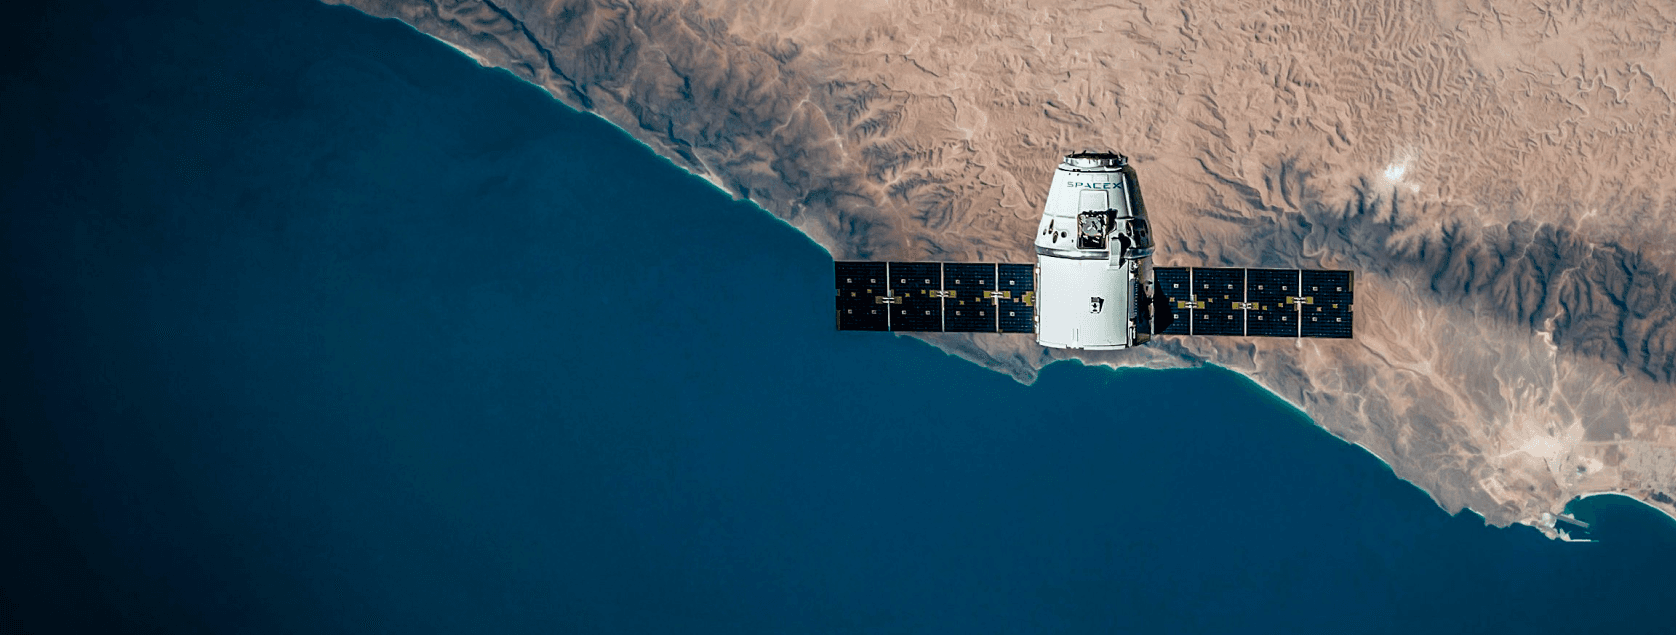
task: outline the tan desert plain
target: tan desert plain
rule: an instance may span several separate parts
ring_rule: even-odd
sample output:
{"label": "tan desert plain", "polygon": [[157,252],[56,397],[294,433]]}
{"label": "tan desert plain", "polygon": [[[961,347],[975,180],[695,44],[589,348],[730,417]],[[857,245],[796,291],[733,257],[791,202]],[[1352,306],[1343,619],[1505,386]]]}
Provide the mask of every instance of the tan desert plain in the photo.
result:
{"label": "tan desert plain", "polygon": [[1676,515],[1676,44],[1676,4],[1665,0],[1570,2],[1545,0],[1216,0],[929,0],[329,0],[402,21],[618,125],[669,159],[803,230],[838,258],[1034,262],[1029,241],[1055,164],[1065,152],[1107,149],[1127,153],[1138,171],[1154,224],[1160,265],[1343,268],[1358,271],[1356,339],[1171,338],[1137,350],[1106,353],[1044,350],[1027,335],[916,334],[917,338],[1027,383],[1046,364],[1071,355],[1093,364],[1163,368],[1213,363],[1242,373],[1300,408],[1331,433],[1372,451],[1452,513],[1468,506],[1495,524],[1526,523],[1554,535],[1552,516],[1578,494],[1619,491]]}

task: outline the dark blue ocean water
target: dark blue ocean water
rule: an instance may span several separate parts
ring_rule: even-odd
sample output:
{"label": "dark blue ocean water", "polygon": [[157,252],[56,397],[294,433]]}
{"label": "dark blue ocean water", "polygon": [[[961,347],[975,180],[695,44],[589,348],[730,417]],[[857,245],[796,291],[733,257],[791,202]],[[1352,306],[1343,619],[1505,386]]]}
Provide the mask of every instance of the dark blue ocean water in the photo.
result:
{"label": "dark blue ocean water", "polygon": [[925,633],[1672,632],[1676,529],[1645,507],[1598,504],[1600,543],[1563,545],[1526,528],[1492,529],[1470,513],[1451,517],[1365,452],[1336,440],[1243,378],[1218,369],[1122,372],[1055,364],[1028,388],[910,339],[832,330],[829,255],[788,226],[680,171],[609,126],[395,23],[302,1],[143,8],[109,1],[22,19],[6,45],[0,341],[3,632],[408,633]]}

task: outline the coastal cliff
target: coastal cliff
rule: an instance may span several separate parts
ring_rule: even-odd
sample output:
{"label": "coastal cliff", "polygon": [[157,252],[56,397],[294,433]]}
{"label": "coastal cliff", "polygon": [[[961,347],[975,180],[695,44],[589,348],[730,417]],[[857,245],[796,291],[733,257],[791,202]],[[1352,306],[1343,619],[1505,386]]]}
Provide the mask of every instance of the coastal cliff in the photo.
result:
{"label": "coastal cliff", "polygon": [[1550,517],[1580,493],[1621,492],[1676,514],[1676,120],[1676,14],[1657,5],[1555,10],[1509,2],[1437,2],[1424,10],[1389,2],[1104,4],[1089,2],[700,2],[592,0],[329,0],[400,20],[616,124],[676,163],[796,226],[841,259],[1034,261],[1029,242],[1054,164],[1068,151],[1109,148],[1129,154],[1146,194],[1162,266],[1344,267],[1358,271],[1356,338],[1350,341],[1170,338],[1143,349],[1104,353],[1043,350],[1027,336],[920,335],[936,346],[1028,383],[1048,363],[1069,357],[1112,366],[1180,367],[1211,363],[1239,371],[1298,407],[1331,433],[1371,451],[1453,513],[1469,507],[1497,526],[1520,521],[1552,532]]}

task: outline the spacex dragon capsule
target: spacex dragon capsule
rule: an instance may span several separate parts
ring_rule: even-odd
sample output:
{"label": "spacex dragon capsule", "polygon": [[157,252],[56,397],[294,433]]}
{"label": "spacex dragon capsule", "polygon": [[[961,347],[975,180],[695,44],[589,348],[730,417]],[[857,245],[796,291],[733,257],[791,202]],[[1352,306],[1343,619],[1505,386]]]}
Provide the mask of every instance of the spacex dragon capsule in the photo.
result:
{"label": "spacex dragon capsule", "polygon": [[1037,342],[1045,347],[1099,350],[1123,349],[1148,342],[1152,334],[1144,329],[1149,312],[1152,244],[1146,213],[1132,169],[1123,155],[1104,153],[1080,153],[1067,156],[1055,171],[1034,243],[1037,260],[1036,300]]}
{"label": "spacex dragon capsule", "polygon": [[1082,152],[1065,156],[1056,169],[1033,241],[1036,264],[927,262],[834,262],[838,330],[1032,333],[1041,347],[1115,351],[1145,344],[1159,336],[1205,336],[1353,338],[1354,273],[1346,270],[1270,269],[1220,267],[1153,267],[1154,242],[1136,173],[1123,155],[1109,152]]}

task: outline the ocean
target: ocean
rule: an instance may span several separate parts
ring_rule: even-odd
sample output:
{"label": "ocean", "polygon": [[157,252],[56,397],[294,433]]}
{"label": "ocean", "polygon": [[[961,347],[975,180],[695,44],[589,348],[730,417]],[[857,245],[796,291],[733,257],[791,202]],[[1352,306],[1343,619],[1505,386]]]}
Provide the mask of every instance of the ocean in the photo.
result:
{"label": "ocean", "polygon": [[85,3],[27,16],[7,44],[3,243],[0,476],[6,632],[403,633],[929,633],[1672,632],[1676,523],[1646,507],[1601,496],[1572,503],[1594,526],[1591,543],[1552,542],[1530,527],[1492,528],[1470,512],[1452,517],[1370,454],[1336,439],[1244,377],[1218,368],[1122,371],[1055,363],[1028,387],[909,338],[833,330],[831,256],[790,226],[682,171],[615,128],[395,22],[301,0],[265,3]]}

